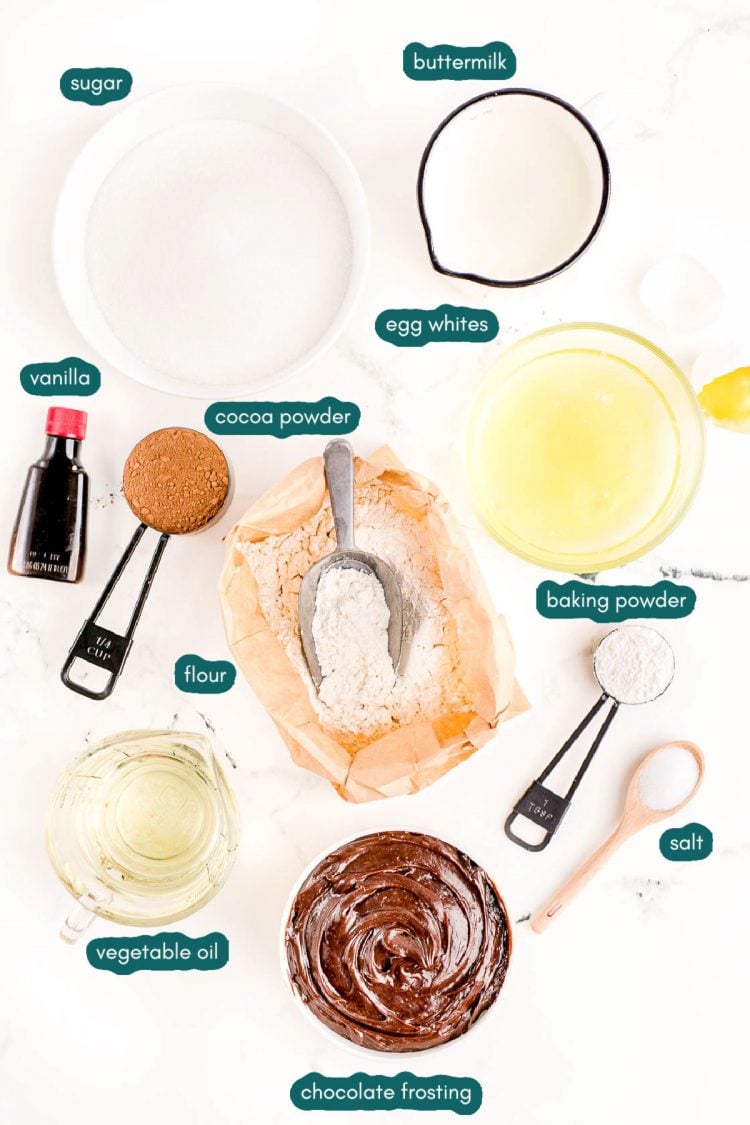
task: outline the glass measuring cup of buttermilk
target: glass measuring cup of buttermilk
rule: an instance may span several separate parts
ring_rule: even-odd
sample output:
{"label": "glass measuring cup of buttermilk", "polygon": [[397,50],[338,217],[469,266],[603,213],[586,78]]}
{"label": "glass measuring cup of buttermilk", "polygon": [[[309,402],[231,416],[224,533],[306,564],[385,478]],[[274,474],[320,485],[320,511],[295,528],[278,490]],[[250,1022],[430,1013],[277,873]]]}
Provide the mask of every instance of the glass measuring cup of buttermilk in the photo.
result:
{"label": "glass measuring cup of buttermilk", "polygon": [[58,782],[49,802],[46,832],[47,852],[60,881],[79,903],[62,926],[61,937],[70,942],[77,940],[97,915],[125,925],[155,926],[173,922],[194,912],[211,899],[224,884],[234,863],[239,837],[239,821],[234,798],[208,740],[202,735],[160,730],[122,732],[100,742],[73,761]]}

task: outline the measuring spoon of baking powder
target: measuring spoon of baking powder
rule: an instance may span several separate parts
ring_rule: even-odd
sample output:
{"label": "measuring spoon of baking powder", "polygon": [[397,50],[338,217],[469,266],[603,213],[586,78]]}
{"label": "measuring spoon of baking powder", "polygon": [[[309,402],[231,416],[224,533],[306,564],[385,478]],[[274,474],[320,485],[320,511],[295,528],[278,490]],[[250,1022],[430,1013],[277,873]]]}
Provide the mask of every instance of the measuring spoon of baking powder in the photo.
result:
{"label": "measuring spoon of baking powder", "polygon": [[703,781],[704,761],[701,750],[693,742],[677,741],[658,746],[642,760],[634,772],[627,791],[624,810],[620,823],[614,832],[531,920],[531,928],[538,933],[543,932],[559,913],[582,889],[624,842],[638,831],[681,810],[692,798]]}
{"label": "measuring spoon of baking powder", "polygon": [[[603,692],[589,712],[538,776],[518,800],[505,823],[505,834],[515,843],[530,851],[541,851],[546,847],[559,827],[584,776],[621,706],[645,704],[659,698],[671,684],[675,668],[674,655],[668,641],[654,629],[638,625],[624,625],[607,633],[598,644],[593,657],[593,672]],[[543,784],[584,734],[596,716],[608,703],[609,709],[579,769],[565,794],[558,794]],[[519,817],[529,821],[544,834],[538,842],[533,842],[519,835],[512,826]],[[637,678],[634,684],[627,682],[633,669],[650,670],[652,675]]]}
{"label": "measuring spoon of baking powder", "polygon": [[353,451],[349,443],[341,438],[328,443],[324,452],[324,463],[337,543],[337,549],[314,564],[302,580],[299,592],[298,608],[301,643],[310,674],[317,690],[321,687],[323,677],[314,643],[313,628],[318,584],[323,574],[332,567],[353,568],[373,575],[381,584],[389,612],[388,647],[394,671],[398,672],[403,640],[403,605],[400,585],[391,567],[375,555],[357,549],[355,542],[354,485]]}

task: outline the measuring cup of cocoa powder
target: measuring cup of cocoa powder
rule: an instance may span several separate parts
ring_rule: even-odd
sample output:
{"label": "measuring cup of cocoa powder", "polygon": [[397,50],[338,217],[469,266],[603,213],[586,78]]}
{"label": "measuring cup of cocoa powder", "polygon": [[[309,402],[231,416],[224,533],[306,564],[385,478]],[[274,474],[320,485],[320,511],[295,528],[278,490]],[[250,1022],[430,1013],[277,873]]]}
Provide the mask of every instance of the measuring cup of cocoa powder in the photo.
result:
{"label": "measuring cup of cocoa powder", "polygon": [[[91,614],[83,624],[69,652],[61,673],[62,682],[72,690],[96,700],[106,699],[112,692],[130,651],[134,635],[169,537],[204,530],[222,515],[230,494],[230,474],[228,462],[217,444],[203,433],[187,428],[173,427],[155,431],[139,441],[127,458],[123,473],[123,492],[131,509],[140,522]],[[160,533],[150,564],[124,633],[117,633],[99,624],[98,620],[148,527]],[[71,673],[77,660],[102,669],[108,673],[104,686],[97,690],[73,679]]]}

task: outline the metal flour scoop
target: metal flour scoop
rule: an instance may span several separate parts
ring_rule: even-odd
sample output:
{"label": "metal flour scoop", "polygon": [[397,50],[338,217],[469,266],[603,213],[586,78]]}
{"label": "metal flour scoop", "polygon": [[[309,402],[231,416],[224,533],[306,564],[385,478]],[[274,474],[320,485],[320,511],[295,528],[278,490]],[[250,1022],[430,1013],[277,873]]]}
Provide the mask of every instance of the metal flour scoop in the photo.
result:
{"label": "metal flour scoop", "polygon": [[324,463],[337,543],[337,549],[315,564],[304,577],[300,586],[298,611],[302,647],[315,688],[320,689],[323,678],[315,646],[312,627],[315,612],[318,584],[323,574],[332,567],[353,568],[373,575],[381,584],[390,615],[388,629],[388,648],[394,670],[398,671],[403,641],[403,607],[401,590],[395,574],[385,562],[374,555],[358,550],[355,545],[354,528],[354,472],[352,447],[346,440],[335,440],[328,443],[324,452]]}

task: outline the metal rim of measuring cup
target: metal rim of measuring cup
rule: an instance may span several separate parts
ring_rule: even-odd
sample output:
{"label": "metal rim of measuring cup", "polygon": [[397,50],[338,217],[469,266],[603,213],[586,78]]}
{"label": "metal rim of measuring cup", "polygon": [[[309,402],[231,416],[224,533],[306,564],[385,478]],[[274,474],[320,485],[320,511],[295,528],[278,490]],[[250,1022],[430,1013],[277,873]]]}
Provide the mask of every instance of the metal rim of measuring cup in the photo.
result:
{"label": "metal rim of measuring cup", "polygon": [[[593,654],[592,662],[594,676],[605,695],[614,700],[620,705],[627,706],[638,706],[652,702],[664,695],[673,682],[676,669],[676,663],[672,646],[665,636],[657,630],[649,626],[640,625],[636,626],[621,625],[607,632],[598,642]],[[664,643],[671,656],[672,664],[670,677],[664,686],[656,695],[633,702],[621,700],[615,695],[603,684],[598,671],[598,658],[602,645],[615,634],[632,628],[636,628],[649,631],[659,637]]]}
{"label": "metal rim of measuring cup", "polygon": [[[522,288],[544,281],[566,270],[587,250],[598,234],[608,207],[611,190],[611,175],[609,161],[601,138],[588,119],[575,107],[563,99],[547,92],[529,88],[519,87],[508,89],[500,89],[481,94],[464,102],[444,118],[433,132],[423,152],[417,177],[417,195],[419,212],[432,265],[437,272],[450,276],[497,288]],[[468,271],[453,270],[442,264],[435,251],[432,233],[424,201],[424,180],[431,153],[436,142],[449,123],[471,106],[486,99],[514,95],[520,95],[537,98],[549,102],[571,114],[584,128],[594,143],[601,164],[602,182],[600,205],[592,226],[584,241],[567,258],[557,265],[534,276],[512,280],[494,279]]]}
{"label": "metal rim of measuring cup", "polygon": [[208,521],[189,531],[180,531],[166,532],[150,523],[135,512],[130,503],[123,487],[123,495],[129,510],[137,521],[145,523],[147,528],[155,531],[161,535],[178,536],[182,538],[194,536],[214,526],[223,518],[234,498],[235,490],[235,475],[230,461],[226,453],[217,442],[215,436],[206,433],[191,426],[162,426],[156,430],[150,431],[134,445],[128,453],[123,464],[123,468],[136,448],[145,438],[157,433],[175,429],[197,433],[206,438],[213,443],[223,456],[227,469],[227,491],[223,502],[220,508]]}

